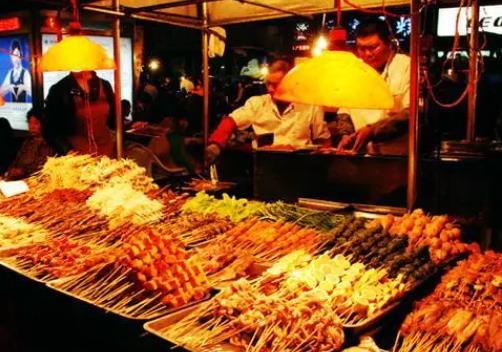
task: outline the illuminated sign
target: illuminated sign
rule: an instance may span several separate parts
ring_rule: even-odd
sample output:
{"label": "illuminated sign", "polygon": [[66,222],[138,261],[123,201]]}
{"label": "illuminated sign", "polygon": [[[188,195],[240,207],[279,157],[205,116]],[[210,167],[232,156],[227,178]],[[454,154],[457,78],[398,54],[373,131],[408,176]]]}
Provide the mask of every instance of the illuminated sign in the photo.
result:
{"label": "illuminated sign", "polygon": [[300,45],[293,45],[292,48],[293,51],[309,51],[311,48],[311,46],[307,44],[304,44]]}
{"label": "illuminated sign", "polygon": [[21,28],[21,23],[19,17],[10,17],[8,18],[0,18],[0,32],[7,31],[12,31],[17,30]]}
{"label": "illuminated sign", "polygon": [[[481,31],[493,33],[502,35],[502,5],[493,5],[489,6],[480,6],[479,17],[479,23]],[[439,8],[437,32],[438,36],[454,36],[459,8]],[[471,31],[469,29],[471,21],[471,8],[464,8],[461,9],[458,19],[458,31],[460,35],[465,35]]]}

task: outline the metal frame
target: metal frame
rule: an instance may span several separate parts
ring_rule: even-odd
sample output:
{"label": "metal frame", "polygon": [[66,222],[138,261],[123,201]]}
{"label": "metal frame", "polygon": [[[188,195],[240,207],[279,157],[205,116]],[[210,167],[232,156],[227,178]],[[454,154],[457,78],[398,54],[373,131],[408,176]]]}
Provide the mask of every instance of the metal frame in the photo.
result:
{"label": "metal frame", "polygon": [[[121,32],[120,23],[120,17],[115,15],[113,22],[113,39],[114,59],[116,67],[114,71],[115,99],[115,118],[116,136],[117,158],[121,159],[123,154],[123,124],[122,115],[121,92],[121,66],[120,43]],[[119,0],[113,0],[113,6],[115,11],[119,10]]]}
{"label": "metal frame", "polygon": [[418,157],[418,142],[419,120],[419,104],[418,100],[419,96],[419,73],[420,37],[420,0],[412,0],[410,11],[412,15],[411,20],[411,32],[410,57],[411,61],[410,68],[410,101],[409,124],[408,153],[408,169],[407,192],[407,209],[411,211],[414,207],[417,196],[417,179]]}
{"label": "metal frame", "polygon": [[[202,53],[204,100],[203,111],[204,143],[207,147],[208,137],[209,98],[208,45],[210,26],[228,24],[234,22],[218,23],[209,22],[207,3],[220,0],[184,0],[132,9],[120,10],[120,0],[113,0],[113,10],[87,4],[81,7],[85,10],[104,13],[115,16],[114,31],[120,30],[120,17],[127,16],[137,19],[181,26],[202,30]],[[419,74],[420,24],[420,14],[419,10],[420,0],[411,0],[412,27],[411,44],[410,108],[409,127],[408,179],[407,192],[407,207],[410,211],[415,206],[417,191],[418,146],[419,106]],[[189,5],[197,5],[198,19],[191,20],[191,16],[177,16],[159,12],[158,10]],[[312,18],[312,14],[301,13],[282,9],[252,0],[234,0],[242,3],[265,8],[284,14],[302,17]],[[117,150],[120,151],[119,157],[121,157],[122,144],[122,136],[117,136]],[[116,116],[117,126],[121,125],[120,109],[116,109]],[[120,75],[116,75],[115,82],[116,90],[120,85]],[[473,94],[473,100],[475,105],[475,95]],[[113,41],[117,41],[116,34]],[[117,134],[120,132],[117,127]]]}
{"label": "metal frame", "polygon": [[470,50],[469,51],[469,66],[468,89],[468,100],[467,123],[467,134],[466,138],[468,142],[474,142],[475,140],[476,107],[477,97],[477,88],[479,77],[479,66],[478,45],[479,23],[479,0],[473,0],[471,8],[471,23],[469,43]]}

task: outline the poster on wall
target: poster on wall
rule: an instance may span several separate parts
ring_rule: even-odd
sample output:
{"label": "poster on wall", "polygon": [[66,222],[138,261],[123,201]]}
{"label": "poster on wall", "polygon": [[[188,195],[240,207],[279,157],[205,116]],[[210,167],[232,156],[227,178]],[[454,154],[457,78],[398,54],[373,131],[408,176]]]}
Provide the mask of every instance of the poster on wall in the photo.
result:
{"label": "poster on wall", "polygon": [[19,130],[27,130],[26,114],[32,108],[32,84],[31,77],[29,35],[16,35],[10,36],[0,37],[0,95],[2,95],[5,101],[5,105],[0,106],[0,117],[7,118],[12,128]]}
{"label": "poster on wall", "polygon": [[[121,47],[120,51],[121,59],[121,93],[122,99],[126,99],[132,102],[133,88],[132,57],[132,43],[130,38],[121,38]],[[69,72],[43,72],[43,88],[44,98],[46,98],[49,91],[50,87],[66,76]],[[112,59],[113,57],[113,38],[105,36],[86,36],[91,40],[101,45]],[[42,52],[44,53],[52,46],[57,43],[57,38],[55,34],[42,34]],[[114,87],[114,70],[97,70],[96,72],[98,76],[108,81]]]}

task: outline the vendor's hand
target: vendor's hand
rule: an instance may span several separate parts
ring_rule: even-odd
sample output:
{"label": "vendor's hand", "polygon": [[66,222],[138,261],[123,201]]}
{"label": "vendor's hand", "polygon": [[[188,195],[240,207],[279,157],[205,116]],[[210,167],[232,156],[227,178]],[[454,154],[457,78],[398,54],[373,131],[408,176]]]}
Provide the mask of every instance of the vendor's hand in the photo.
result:
{"label": "vendor's hand", "polygon": [[354,145],[352,149],[355,152],[357,152],[364,148],[370,140],[372,133],[371,127],[367,125],[367,126],[360,128],[355,134],[355,140]]}
{"label": "vendor's hand", "polygon": [[343,135],[339,143],[338,144],[337,149],[342,150],[344,150],[349,149],[352,144],[353,144],[355,135],[353,134],[349,135]]}
{"label": "vendor's hand", "polygon": [[205,158],[206,165],[210,165],[214,164],[214,163],[221,153],[221,148],[216,144],[214,143],[209,145],[206,149]]}
{"label": "vendor's hand", "polygon": [[131,128],[136,130],[145,128],[146,126],[147,128],[148,123],[144,121],[136,121],[131,124]]}

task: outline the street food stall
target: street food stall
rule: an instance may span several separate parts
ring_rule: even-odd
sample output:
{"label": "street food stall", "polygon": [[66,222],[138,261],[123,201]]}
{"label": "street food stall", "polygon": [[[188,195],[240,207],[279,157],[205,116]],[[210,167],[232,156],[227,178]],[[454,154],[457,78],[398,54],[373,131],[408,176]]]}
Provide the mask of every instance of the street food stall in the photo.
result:
{"label": "street food stall", "polygon": [[[367,170],[378,182],[379,194],[364,188],[364,177],[358,178],[358,171],[375,161],[374,157],[313,154],[308,149],[287,154],[280,150],[256,151],[256,164],[270,161],[269,172],[255,175],[271,183],[268,190],[257,189],[265,195],[280,191],[278,184],[285,182],[290,202],[243,199],[224,194],[220,199],[204,192],[189,194],[158,187],[144,169],[127,159],[75,154],[49,158],[41,171],[18,184],[0,183],[0,262],[2,276],[26,280],[22,286],[8,281],[13,291],[0,291],[8,308],[7,323],[23,324],[19,319],[39,310],[48,313],[20,334],[28,339],[25,350],[71,350],[108,349],[141,350],[152,347],[138,336],[145,331],[156,340],[158,351],[177,346],[190,351],[354,351],[375,351],[382,347],[399,351],[499,351],[502,315],[501,253],[479,247],[479,233],[469,234],[454,216],[415,208],[418,159],[418,25],[412,28],[412,64],[409,156],[381,158],[389,170],[381,173]],[[121,16],[202,28],[205,83],[207,89],[207,45],[210,26],[255,19],[331,11],[332,4],[322,2],[318,5],[295,2],[260,3],[255,1],[149,2],[145,8],[135,1],[124,1],[125,8],[116,0],[112,3],[86,3],[82,8],[114,16],[114,47],[117,55]],[[403,182],[407,178],[407,209],[363,206],[364,196],[376,201],[395,192],[398,206],[404,199]],[[323,189],[323,184],[336,184],[340,170],[349,170],[353,189]],[[17,290],[35,285],[37,294],[29,299],[34,311],[20,313],[27,290],[18,295]],[[62,334],[60,343],[26,336],[47,336],[57,322]],[[325,194],[343,198],[343,203],[305,199],[295,203],[297,196],[320,198]],[[89,308],[108,315],[96,325],[95,316],[80,313]],[[62,300],[80,304],[64,312]],[[115,91],[120,92],[120,74],[115,70]],[[411,7],[413,22],[420,16],[415,3]],[[120,107],[117,112],[117,133],[121,132]],[[74,337],[83,347],[67,347]],[[106,324],[107,317],[122,323]],[[46,299],[52,304],[36,308]],[[207,141],[207,94],[205,113]],[[361,6],[379,5],[359,2]]]}

